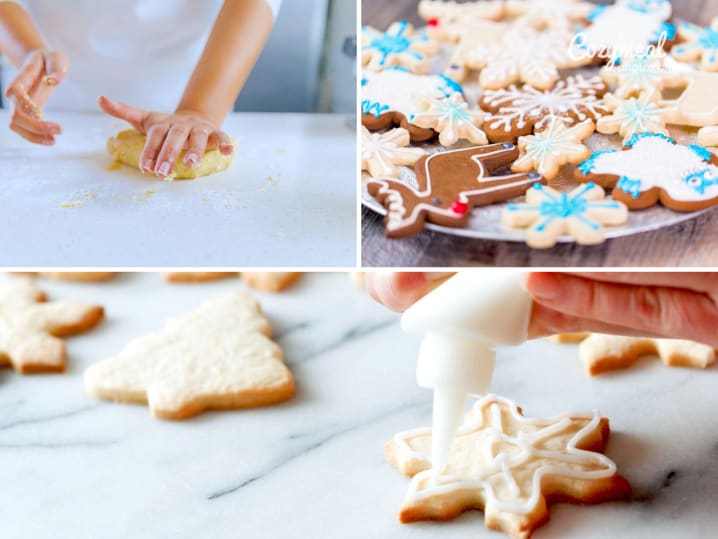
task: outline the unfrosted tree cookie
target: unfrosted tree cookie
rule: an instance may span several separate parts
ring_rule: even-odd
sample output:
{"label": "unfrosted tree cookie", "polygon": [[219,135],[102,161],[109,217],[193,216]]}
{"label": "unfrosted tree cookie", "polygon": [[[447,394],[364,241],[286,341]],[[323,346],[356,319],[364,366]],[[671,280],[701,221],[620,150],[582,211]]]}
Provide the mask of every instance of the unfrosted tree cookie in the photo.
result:
{"label": "unfrosted tree cookie", "polygon": [[467,140],[477,145],[485,145],[489,143],[484,131],[480,129],[486,114],[479,110],[471,110],[461,94],[455,93],[449,97],[439,99],[423,96],[417,100],[418,111],[411,119],[412,123],[420,127],[432,129],[438,133],[440,144],[448,147],[463,139]]}
{"label": "unfrosted tree cookie", "polygon": [[604,189],[592,183],[588,183],[568,193],[562,193],[547,186],[537,185],[526,191],[526,203],[511,203],[506,206],[502,215],[502,222],[507,226],[517,228],[528,228],[526,239],[527,245],[534,248],[552,248],[561,236],[570,234],[579,244],[590,245],[602,243],[605,239],[605,226],[619,226],[625,224],[628,218],[628,209],[622,202],[606,199]]}
{"label": "unfrosted tree cookie", "polygon": [[260,311],[259,304],[247,293],[235,292],[206,301],[196,311],[170,318],[162,329],[129,342],[117,356],[98,362],[86,370],[84,377],[86,390],[94,397],[118,402],[147,403],[153,416],[163,419],[185,419],[209,409],[233,409],[265,406],[286,400],[294,394],[294,378],[284,363],[281,348],[270,339],[271,331],[270,324]]}
{"label": "unfrosted tree cookie", "polygon": [[397,166],[413,166],[419,158],[427,153],[420,148],[410,148],[410,136],[408,131],[402,128],[397,128],[381,133],[372,133],[365,127],[361,125],[361,161],[362,171],[367,170],[372,177],[398,177],[398,171]]}
{"label": "unfrosted tree cookie", "polygon": [[685,62],[692,62],[700,60],[701,69],[705,71],[718,71],[718,17],[714,17],[709,27],[703,27],[686,22],[684,22],[678,25],[678,37],[684,42],[671,49],[671,53],[677,60]]}
{"label": "unfrosted tree cookie", "polygon": [[589,14],[593,12],[596,6],[583,0],[507,0],[505,4],[505,14],[514,19],[517,24],[524,24],[539,29],[554,28],[567,29],[579,22],[586,21]]}
{"label": "unfrosted tree cookie", "polygon": [[645,134],[656,134],[669,135],[666,125],[669,116],[669,108],[660,104],[658,94],[652,94],[645,92],[638,98],[633,97],[623,100],[611,94],[604,95],[604,102],[612,114],[600,118],[597,123],[597,131],[603,134],[620,134],[624,139],[624,145],[636,135]]}
{"label": "unfrosted tree cookie", "polygon": [[491,142],[515,142],[518,137],[546,129],[554,119],[561,119],[569,126],[588,119],[594,121],[609,113],[601,99],[608,89],[607,85],[598,77],[584,77],[578,74],[559,81],[551,89],[539,90],[527,85],[519,87],[515,86],[505,89],[486,91],[479,100],[480,108],[492,114],[485,119],[483,128]]}
{"label": "unfrosted tree cookie", "polygon": [[659,203],[676,211],[694,211],[718,205],[718,157],[713,155],[707,148],[697,145],[684,146],[676,143],[674,139],[658,134],[636,135],[627,142],[625,151],[605,150],[594,152],[591,157],[579,165],[575,173],[577,180],[584,182],[594,182],[606,188],[611,188],[613,198],[622,202],[632,209],[642,209]]}
{"label": "unfrosted tree cookie", "polygon": [[10,365],[17,371],[24,374],[44,372],[64,372],[66,365],[66,347],[62,338],[83,333],[93,328],[104,318],[104,311],[101,306],[67,301],[46,301],[46,295],[27,278],[20,278],[0,285],[0,366]]}
{"label": "unfrosted tree cookie", "polygon": [[101,282],[113,279],[117,274],[117,272],[87,272],[81,271],[79,272],[18,272],[18,274],[27,275],[35,275],[46,278],[59,281],[82,282]]}
{"label": "unfrosted tree cookie", "polygon": [[528,539],[534,531],[549,520],[548,505],[555,501],[589,504],[629,498],[631,489],[629,483],[618,473],[615,463],[603,454],[609,437],[609,421],[596,413],[568,413],[544,419],[525,418],[515,403],[500,397],[490,395],[477,401],[454,440],[447,466],[435,480],[431,467],[431,430],[427,428],[415,429],[397,434],[385,447],[385,457],[405,475],[412,478],[400,511],[400,520],[405,523],[423,520],[451,520],[466,510],[483,509],[486,528],[503,531],[513,539]]}
{"label": "unfrosted tree cookie", "polygon": [[595,126],[590,119],[570,127],[565,124],[563,120],[555,118],[546,129],[536,134],[519,137],[518,145],[523,154],[510,168],[515,172],[523,172],[534,170],[548,180],[554,179],[559,171],[560,167],[568,163],[579,163],[590,156],[591,152],[582,142],[595,131]]}
{"label": "unfrosted tree cookie", "polygon": [[[218,148],[206,151],[199,166],[195,168],[190,168],[184,165],[184,150],[179,156],[171,173],[164,178],[165,182],[177,179],[194,179],[216,173],[229,168],[234,158],[235,153],[223,155]],[[115,162],[125,164],[139,170],[139,160],[146,141],[146,136],[134,129],[128,129],[119,133],[114,137],[108,138],[107,147]],[[236,141],[232,140],[233,144],[236,148]]]}
{"label": "unfrosted tree cookie", "polygon": [[413,26],[405,21],[393,23],[384,33],[367,26],[362,28],[362,41],[361,54],[362,66],[371,71],[381,71],[390,67],[403,67],[412,72],[421,74],[429,72],[429,57],[438,51],[438,44],[426,35],[415,35]]}

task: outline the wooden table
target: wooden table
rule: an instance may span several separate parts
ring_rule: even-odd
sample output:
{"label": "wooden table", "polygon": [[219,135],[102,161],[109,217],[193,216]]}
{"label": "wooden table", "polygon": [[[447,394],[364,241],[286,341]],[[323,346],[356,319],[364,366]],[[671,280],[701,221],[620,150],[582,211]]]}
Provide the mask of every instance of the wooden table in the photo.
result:
{"label": "wooden table", "polygon": [[[600,246],[584,247],[573,244],[563,244],[547,250],[534,250],[517,243],[467,239],[427,230],[415,238],[402,240],[388,240],[383,233],[383,217],[363,207],[362,214],[362,262],[365,267],[464,267],[468,266],[599,267],[699,267],[718,266],[718,209],[693,220],[658,231],[608,241]],[[392,21],[404,19],[421,24],[416,12],[417,0],[362,0],[362,23],[385,29]],[[718,13],[718,0],[672,0],[677,18],[708,24]]]}

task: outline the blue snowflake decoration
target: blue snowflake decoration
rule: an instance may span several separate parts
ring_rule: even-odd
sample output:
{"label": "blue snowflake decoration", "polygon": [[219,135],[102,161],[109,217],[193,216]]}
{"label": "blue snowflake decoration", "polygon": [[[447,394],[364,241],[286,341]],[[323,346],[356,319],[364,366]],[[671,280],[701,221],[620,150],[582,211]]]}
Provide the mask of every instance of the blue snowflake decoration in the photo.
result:
{"label": "blue snowflake decoration", "polygon": [[[411,49],[414,43],[428,41],[428,36],[412,36],[408,35],[409,26],[407,21],[402,21],[397,24],[395,29],[388,31],[373,38],[368,44],[363,46],[363,50],[373,50],[378,51],[381,57],[378,65],[385,66],[390,55],[395,54],[408,54],[420,61],[424,59],[424,55]],[[365,26],[362,31],[367,32],[368,30]]]}

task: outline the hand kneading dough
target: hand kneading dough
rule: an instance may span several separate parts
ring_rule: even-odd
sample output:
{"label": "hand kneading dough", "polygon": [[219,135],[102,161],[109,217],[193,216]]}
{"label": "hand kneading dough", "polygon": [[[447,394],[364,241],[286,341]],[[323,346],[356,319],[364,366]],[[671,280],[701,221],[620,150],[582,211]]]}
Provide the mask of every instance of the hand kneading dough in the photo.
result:
{"label": "hand kneading dough", "polygon": [[[114,160],[139,169],[139,158],[146,142],[146,135],[142,134],[134,129],[129,129],[121,132],[107,140],[107,148]],[[217,148],[206,152],[199,167],[193,169],[186,167],[183,163],[185,152],[183,151],[177,161],[172,172],[167,176],[165,180],[184,179],[194,179],[225,170],[232,164],[234,153],[228,156],[222,155]],[[236,142],[233,138],[232,143],[236,148]]]}

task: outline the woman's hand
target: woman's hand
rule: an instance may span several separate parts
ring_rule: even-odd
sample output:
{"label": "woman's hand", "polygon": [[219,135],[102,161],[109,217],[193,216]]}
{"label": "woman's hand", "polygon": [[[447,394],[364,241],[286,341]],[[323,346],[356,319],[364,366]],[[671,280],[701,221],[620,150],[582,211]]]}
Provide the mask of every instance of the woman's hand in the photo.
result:
{"label": "woman's hand", "polygon": [[419,299],[439,285],[447,278],[453,275],[453,273],[432,273],[379,271],[379,272],[365,272],[365,286],[368,292],[373,298],[393,311],[402,312],[408,308]]}
{"label": "woman's hand", "polygon": [[128,122],[136,129],[147,136],[146,144],[140,157],[139,168],[144,173],[153,173],[161,178],[169,176],[182,150],[186,150],[184,163],[187,167],[194,168],[199,167],[206,150],[218,148],[223,155],[230,155],[234,150],[230,137],[203,115],[195,111],[181,110],[170,114],[147,111],[114,101],[102,95],[99,99],[99,106],[110,115]]}
{"label": "woman's hand", "polygon": [[61,83],[65,76],[68,66],[67,58],[61,51],[35,50],[28,54],[19,69],[18,74],[8,87],[5,93],[6,98],[12,103],[13,109],[10,124],[10,129],[32,143],[48,145],[55,145],[55,136],[61,134],[62,130],[59,124],[42,120],[42,109],[54,91],[56,86]]}

